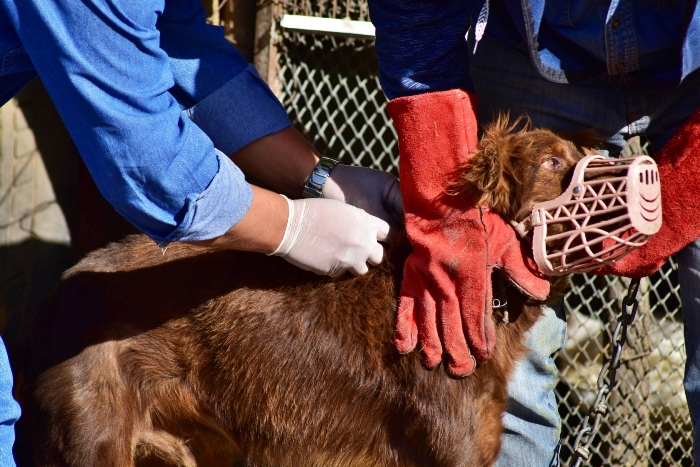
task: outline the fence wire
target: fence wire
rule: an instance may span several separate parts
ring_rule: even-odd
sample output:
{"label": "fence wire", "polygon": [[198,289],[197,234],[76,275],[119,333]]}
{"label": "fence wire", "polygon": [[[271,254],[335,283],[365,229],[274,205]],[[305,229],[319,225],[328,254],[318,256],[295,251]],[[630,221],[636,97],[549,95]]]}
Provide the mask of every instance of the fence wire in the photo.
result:
{"label": "fence wire", "polygon": [[371,41],[356,39],[343,39],[327,36],[283,32],[278,47],[278,88],[282,89],[281,100],[295,125],[316,147],[322,154],[339,158],[345,163],[398,172],[398,149],[395,131],[386,111],[386,99],[380,88],[377,76],[377,65]]}
{"label": "fence wire", "polygon": [[[640,313],[630,329],[618,375],[619,384],[610,397],[610,412],[606,418],[588,464],[594,466],[692,466],[692,430],[682,383],[686,356],[675,262],[671,261],[661,271],[642,281],[639,292]],[[280,97],[294,124],[323,154],[339,158],[345,163],[398,172],[398,150],[395,131],[385,108],[386,100],[379,85],[373,41],[297,33],[278,30],[273,40],[277,51],[276,88],[281,90]],[[595,396],[597,379],[604,357],[610,355],[612,332],[624,298],[628,281],[620,278],[577,275],[563,303],[568,317],[568,343],[554,358],[562,376],[556,389],[563,426],[561,459],[564,466],[570,464],[575,433]],[[289,13],[342,18],[346,11],[352,12],[352,19],[367,20],[366,9],[353,0],[316,2],[297,0],[282,4]]]}
{"label": "fence wire", "polygon": [[299,15],[341,19],[347,18],[351,20],[362,21],[369,21],[369,13],[366,1],[348,0],[283,0],[279,2],[285,13]]}

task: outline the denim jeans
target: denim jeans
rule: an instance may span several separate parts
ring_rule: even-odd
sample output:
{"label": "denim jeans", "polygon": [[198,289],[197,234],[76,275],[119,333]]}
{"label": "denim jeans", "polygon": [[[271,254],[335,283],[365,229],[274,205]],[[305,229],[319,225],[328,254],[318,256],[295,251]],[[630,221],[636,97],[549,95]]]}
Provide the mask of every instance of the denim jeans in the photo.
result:
{"label": "denim jeans", "polygon": [[694,456],[696,465],[700,465],[700,427],[698,423],[700,419],[700,241],[695,241],[676,255],[679,266],[678,273],[685,329],[685,344],[687,359],[685,371],[684,386],[694,430]]}
{"label": "denim jeans", "polygon": [[549,466],[559,446],[561,426],[554,390],[558,380],[558,371],[551,355],[563,347],[566,341],[566,325],[563,314],[563,305],[554,309],[545,307],[544,314],[526,335],[526,345],[531,349],[525,359],[518,364],[508,388],[509,403],[508,409],[503,418],[504,430],[502,437],[502,447],[496,465],[500,467],[528,466]]}
{"label": "denim jeans", "polygon": [[15,438],[14,426],[20,415],[20,409],[19,405],[14,399],[12,395],[13,377],[11,371],[7,354],[4,343],[0,337],[0,467],[14,467],[15,465],[12,450]]}
{"label": "denim jeans", "polygon": [[[482,124],[489,121],[500,111],[509,111],[512,116],[527,114],[535,126],[562,131],[580,131],[594,128],[606,138],[605,148],[612,155],[619,153],[629,138],[638,135],[647,137],[653,151],[657,151],[700,106],[700,73],[694,72],[675,90],[662,93],[649,92],[628,76],[601,76],[576,84],[556,84],[543,79],[534,68],[528,56],[522,55],[485,36],[474,55],[470,59],[470,72],[479,100],[478,119]],[[504,416],[505,430],[498,466],[558,466],[558,449],[561,423],[554,401],[554,388],[559,377],[550,355],[563,346],[565,324],[558,313],[548,311],[531,330],[526,338],[531,354],[520,363],[508,388],[510,398],[508,411]],[[693,421],[700,420],[700,242],[696,241],[678,255],[688,360],[686,366],[685,388]],[[700,441],[698,426],[695,431],[695,445]]]}

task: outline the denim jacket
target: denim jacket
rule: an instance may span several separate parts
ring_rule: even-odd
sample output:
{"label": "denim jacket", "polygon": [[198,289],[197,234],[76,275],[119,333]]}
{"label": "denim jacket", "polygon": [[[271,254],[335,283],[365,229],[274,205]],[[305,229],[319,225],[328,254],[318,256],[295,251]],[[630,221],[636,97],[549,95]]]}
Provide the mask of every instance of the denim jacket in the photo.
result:
{"label": "denim jacket", "polygon": [[694,0],[611,0],[604,2],[589,0],[551,1],[539,0],[490,0],[486,3],[482,0],[369,0],[371,18],[376,28],[376,48],[383,90],[389,99],[418,93],[456,88],[474,91],[468,73],[469,55],[480,52],[468,46],[465,37],[468,31],[474,37],[480,23],[485,25],[485,33],[508,47],[530,56],[535,67],[544,78],[557,83],[574,83],[602,74],[631,74],[644,86],[653,91],[664,91],[676,88],[684,78],[700,67],[700,9]]}
{"label": "denim jacket", "polygon": [[287,128],[290,124],[283,107],[245,59],[224,39],[222,29],[206,24],[201,0],[0,0],[0,53],[3,59],[0,74],[0,98],[4,103],[36,76],[40,76],[100,191],[119,213],[161,245],[172,241],[211,239],[224,233],[244,216],[252,200],[252,192],[241,171],[226,156],[255,140]]}

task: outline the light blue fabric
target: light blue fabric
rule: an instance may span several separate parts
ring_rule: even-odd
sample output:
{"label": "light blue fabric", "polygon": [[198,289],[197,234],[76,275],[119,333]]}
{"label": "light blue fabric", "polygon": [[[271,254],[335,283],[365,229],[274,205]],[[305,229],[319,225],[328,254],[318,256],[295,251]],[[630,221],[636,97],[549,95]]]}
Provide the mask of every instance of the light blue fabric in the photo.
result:
{"label": "light blue fabric", "polygon": [[[648,137],[653,151],[658,151],[680,127],[700,106],[700,71],[688,77],[677,90],[661,93],[650,92],[631,77],[601,77],[576,84],[557,84],[542,78],[529,59],[487,37],[482,42],[470,63],[470,74],[480,100],[477,118],[484,123],[499,111],[509,111],[513,116],[527,114],[535,126],[564,131],[580,131],[594,128],[607,139],[606,148],[612,156],[618,154],[630,137],[640,135]],[[550,358],[552,352],[561,347],[564,324],[554,313],[548,312],[533,328],[526,339],[532,352],[517,368],[508,390],[510,399],[508,413],[503,417],[506,428],[498,466],[546,466],[557,465],[555,446],[561,429],[559,417],[552,405],[555,396],[553,390],[557,382],[557,373]],[[693,420],[700,420],[700,246],[690,247],[679,255],[681,286],[688,355],[686,378],[686,391]],[[687,321],[690,315],[695,321]],[[527,462],[515,462],[525,458]]]}
{"label": "light blue fabric", "polygon": [[528,467],[557,465],[561,431],[561,422],[554,390],[558,380],[558,370],[552,356],[564,347],[567,329],[561,306],[556,309],[545,308],[543,317],[539,319],[526,335],[526,344],[530,351],[524,360],[517,365],[511,382],[508,388],[508,409],[503,418],[504,430],[502,437],[503,445],[496,463],[496,467],[508,467],[519,466]]}
{"label": "light blue fabric", "polygon": [[0,467],[14,467],[15,463],[12,452],[12,448],[15,440],[14,426],[20,416],[20,406],[14,399],[12,395],[13,378],[5,346],[3,341],[0,337]]}
{"label": "light blue fabric", "polygon": [[[219,171],[207,188],[195,198],[187,198],[188,210],[192,213],[180,225],[170,237],[179,241],[188,241],[215,238],[224,234],[230,227],[229,222],[221,222],[221,219],[239,219],[246,212],[241,208],[252,204],[252,189],[245,181],[241,182],[242,173],[226,155],[215,149],[219,166]],[[162,246],[167,245],[169,238],[159,244]]]}
{"label": "light blue fabric", "polygon": [[[541,75],[554,82],[573,83],[604,74],[631,73],[640,85],[656,91],[665,91],[677,87],[681,80],[700,67],[700,10],[693,0],[616,0],[600,2],[593,0],[549,1],[542,0],[499,1],[491,0],[486,33],[508,47],[530,57]],[[376,47],[382,87],[389,99],[424,92],[458,88],[473,91],[467,67],[473,47],[466,47],[464,37],[470,23],[475,24],[484,1],[451,0],[438,2],[427,0],[369,0],[372,21],[376,27]]]}
{"label": "light blue fabric", "polygon": [[[38,72],[103,196],[131,223],[162,245],[178,240],[203,240],[236,224],[249,209],[252,193],[238,167],[222,163],[215,149],[228,153],[259,138],[279,131],[291,125],[283,108],[242,57],[224,38],[222,29],[206,24],[203,6],[199,0],[147,0],[136,2],[125,0],[0,0],[0,53],[4,53],[0,87],[0,96],[5,102]],[[196,124],[182,112],[188,109]]]}

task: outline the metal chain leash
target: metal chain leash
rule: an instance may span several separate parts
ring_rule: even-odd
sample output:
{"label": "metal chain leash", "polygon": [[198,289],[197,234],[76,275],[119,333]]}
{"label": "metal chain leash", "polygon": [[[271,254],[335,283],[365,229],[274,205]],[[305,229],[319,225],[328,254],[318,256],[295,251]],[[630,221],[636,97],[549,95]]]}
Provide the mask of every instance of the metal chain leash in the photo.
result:
{"label": "metal chain leash", "polygon": [[613,333],[613,349],[611,358],[602,367],[597,381],[598,391],[594,404],[589,409],[575,439],[574,448],[575,461],[573,467],[579,467],[583,461],[589,459],[591,446],[595,436],[598,432],[604,415],[608,412],[607,399],[616,382],[616,373],[621,364],[621,359],[622,348],[626,342],[628,327],[636,317],[638,307],[637,294],[639,287],[640,279],[632,279],[629,285],[628,292],[622,303],[623,307],[621,316],[617,320],[617,324]]}

